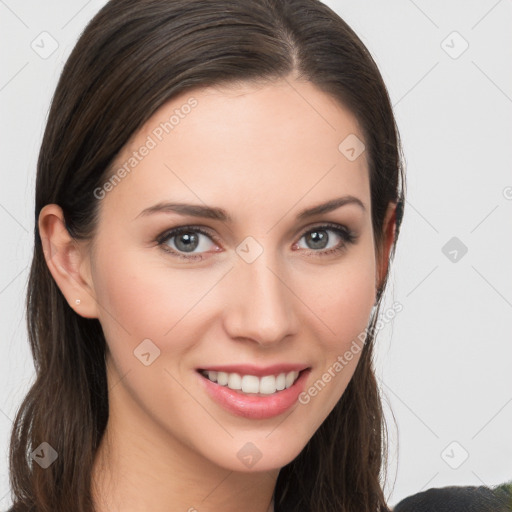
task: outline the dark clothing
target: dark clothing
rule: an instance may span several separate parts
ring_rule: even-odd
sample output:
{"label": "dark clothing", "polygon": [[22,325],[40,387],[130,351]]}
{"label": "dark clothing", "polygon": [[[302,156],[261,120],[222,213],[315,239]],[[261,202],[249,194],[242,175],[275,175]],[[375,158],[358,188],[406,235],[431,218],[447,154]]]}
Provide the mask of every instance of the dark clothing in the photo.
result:
{"label": "dark clothing", "polygon": [[440,488],[432,488],[426,491],[415,494],[406,498],[401,501],[393,508],[393,512],[512,512],[512,486],[504,484],[494,489],[483,486],[474,487],[468,486],[452,486]]}
{"label": "dark clothing", "polygon": [[[503,484],[493,489],[483,486],[477,487],[465,486],[452,486],[440,488],[433,488],[410,496],[402,500],[393,508],[391,512],[512,512],[512,481],[507,484]],[[32,512],[25,508],[19,507],[13,507],[6,512]]]}

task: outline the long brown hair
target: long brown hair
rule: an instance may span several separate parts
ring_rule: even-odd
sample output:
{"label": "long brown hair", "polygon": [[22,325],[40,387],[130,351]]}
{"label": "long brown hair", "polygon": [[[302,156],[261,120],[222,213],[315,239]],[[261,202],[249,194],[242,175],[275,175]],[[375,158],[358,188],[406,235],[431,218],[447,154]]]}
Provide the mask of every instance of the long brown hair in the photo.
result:
{"label": "long brown hair", "polygon": [[[38,160],[36,181],[34,249],[26,302],[29,340],[37,377],[16,414],[10,444],[10,481],[15,512],[93,512],[91,470],[109,415],[105,358],[106,343],[99,320],[80,317],[69,306],[46,265],[38,225],[39,214],[44,205],[56,202],[63,210],[68,231],[76,240],[94,237],[98,219],[98,201],[92,191],[106,182],[112,161],[134,133],[168,100],[188,89],[225,83],[271,82],[294,73],[335,98],[355,115],[364,134],[369,165],[373,230],[378,253],[382,250],[384,217],[389,202],[398,201],[395,243],[401,220],[405,183],[399,136],[386,87],[370,53],[350,27],[332,10],[317,0],[110,0],[87,25],[66,63],[54,94]],[[280,470],[275,491],[275,512],[365,512],[388,511],[381,484],[382,468],[387,452],[387,436],[379,392],[372,364],[372,354],[380,302],[388,278],[385,274],[357,368],[341,399],[298,456]],[[46,470],[33,463],[30,453],[45,441],[57,451],[59,457]],[[393,242],[390,261],[396,250]]]}

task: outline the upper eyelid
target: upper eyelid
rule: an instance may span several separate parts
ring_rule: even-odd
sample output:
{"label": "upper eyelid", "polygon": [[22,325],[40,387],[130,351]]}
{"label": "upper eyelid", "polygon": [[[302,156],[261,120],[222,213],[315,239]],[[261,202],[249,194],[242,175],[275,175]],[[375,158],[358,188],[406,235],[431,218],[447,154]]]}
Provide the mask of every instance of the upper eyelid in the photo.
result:
{"label": "upper eyelid", "polygon": [[172,238],[178,236],[182,232],[190,231],[195,232],[209,236],[218,244],[218,237],[210,232],[210,229],[204,226],[196,225],[183,225],[163,231],[162,234],[157,237],[157,241],[164,241]]}

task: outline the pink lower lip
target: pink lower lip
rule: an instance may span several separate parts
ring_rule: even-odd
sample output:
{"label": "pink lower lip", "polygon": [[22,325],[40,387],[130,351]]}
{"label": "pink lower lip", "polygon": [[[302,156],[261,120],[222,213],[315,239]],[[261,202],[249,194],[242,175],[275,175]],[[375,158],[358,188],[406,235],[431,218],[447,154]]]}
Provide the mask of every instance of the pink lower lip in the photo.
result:
{"label": "pink lower lip", "polygon": [[247,395],[244,394],[213,382],[199,373],[197,373],[203,385],[210,396],[218,403],[230,412],[236,415],[251,419],[264,419],[273,417],[283,413],[289,409],[297,400],[304,387],[307,378],[310,372],[309,368],[302,371],[293,385],[289,388],[267,396]]}

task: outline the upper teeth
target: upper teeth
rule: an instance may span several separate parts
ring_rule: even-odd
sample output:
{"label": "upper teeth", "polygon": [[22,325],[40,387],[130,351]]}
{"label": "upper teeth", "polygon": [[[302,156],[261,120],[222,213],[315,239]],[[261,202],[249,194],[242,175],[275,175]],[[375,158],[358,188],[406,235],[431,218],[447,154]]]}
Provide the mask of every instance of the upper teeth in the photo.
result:
{"label": "upper teeth", "polygon": [[243,391],[245,393],[254,393],[271,394],[284,389],[291,387],[299,375],[299,371],[292,371],[288,373],[281,373],[277,375],[272,375],[264,376],[260,378],[253,375],[241,375],[237,373],[229,373],[225,372],[208,370],[202,372],[208,379],[220,385],[229,387],[230,389]]}

